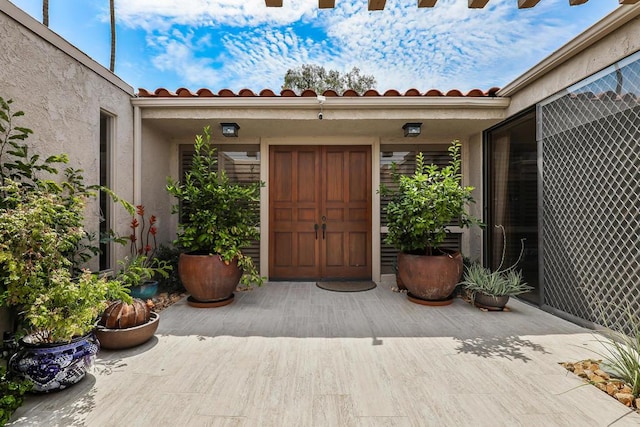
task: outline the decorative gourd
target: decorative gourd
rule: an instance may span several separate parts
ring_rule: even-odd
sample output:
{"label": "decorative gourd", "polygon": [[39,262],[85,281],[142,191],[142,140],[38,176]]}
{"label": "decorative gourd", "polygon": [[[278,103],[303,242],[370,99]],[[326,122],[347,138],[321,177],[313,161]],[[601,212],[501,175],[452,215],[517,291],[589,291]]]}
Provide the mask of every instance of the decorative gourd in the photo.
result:
{"label": "decorative gourd", "polygon": [[128,304],[120,300],[112,302],[103,313],[100,323],[100,325],[110,329],[123,329],[132,327],[147,323],[150,318],[150,308],[143,300],[134,298],[132,303]]}

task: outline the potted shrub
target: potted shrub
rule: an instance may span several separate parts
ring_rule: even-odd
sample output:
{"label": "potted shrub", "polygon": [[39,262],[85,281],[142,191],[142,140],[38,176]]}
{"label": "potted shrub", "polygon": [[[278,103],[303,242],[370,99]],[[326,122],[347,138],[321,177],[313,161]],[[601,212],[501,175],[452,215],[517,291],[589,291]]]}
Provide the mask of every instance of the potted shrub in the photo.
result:
{"label": "potted shrub", "polygon": [[73,194],[52,191],[51,187],[26,190],[19,184],[8,181],[2,190],[5,194],[4,205],[0,212],[0,269],[5,291],[2,296],[2,302],[18,310],[18,336],[22,335],[19,351],[10,358],[9,366],[11,371],[33,382],[33,391],[46,392],[65,388],[81,380],[99,348],[91,333],[96,319],[106,306],[106,301],[111,298],[130,299],[121,283],[84,271],[77,277],[72,276],[72,263],[67,256],[84,236],[82,225],[83,198]]}
{"label": "potted shrub", "polygon": [[224,171],[217,169],[216,151],[211,142],[209,127],[204,127],[204,135],[196,136],[191,169],[186,172],[183,183],[168,177],[167,191],[180,202],[173,207],[173,213],[181,213],[177,240],[173,243],[183,251],[179,259],[178,272],[185,289],[191,294],[187,301],[190,305],[198,307],[220,306],[233,302],[233,292],[241,279],[245,286],[262,285],[264,278],[260,277],[250,257],[243,254],[242,249],[249,246],[251,242],[260,236],[257,228],[259,218],[251,204],[259,203],[260,183],[245,185],[232,183]]}
{"label": "potted shrub", "polygon": [[59,181],[47,180],[40,177],[41,173],[58,174],[55,166],[68,162],[65,155],[51,156],[41,161],[38,155],[30,155],[27,146],[22,143],[32,130],[13,126],[13,121],[21,112],[11,113],[10,102],[0,98],[0,227],[0,305],[11,308],[14,318],[12,334],[19,339],[19,350],[8,360],[11,373],[32,382],[34,391],[41,392],[63,389],[79,381],[85,376],[86,368],[98,350],[98,344],[91,334],[95,320],[105,307],[108,298],[130,298],[120,283],[79,269],[75,261],[86,259],[84,251],[91,246],[85,243],[86,234],[83,228],[85,201],[93,194],[84,186],[81,171],[70,168],[65,169],[65,179]]}
{"label": "potted shrub", "polygon": [[416,160],[416,169],[413,175],[403,175],[396,172],[394,167],[393,181],[397,184],[397,190],[393,191],[383,187],[382,194],[392,196],[386,210],[388,221],[388,233],[385,241],[398,249],[397,268],[398,279],[408,290],[410,301],[435,305],[451,304],[453,292],[464,269],[460,252],[447,250],[439,247],[445,240],[448,225],[457,219],[459,227],[467,227],[481,222],[466,212],[467,206],[474,202],[471,193],[473,187],[461,185],[461,177],[460,143],[454,140],[449,149],[451,160],[448,166],[441,168],[433,164],[425,165],[422,153],[418,153]]}
{"label": "potted shrub", "polygon": [[503,225],[498,226],[502,231],[504,241],[501,262],[496,270],[492,271],[478,263],[473,263],[468,266],[465,271],[463,280],[461,283],[470,295],[473,303],[479,307],[494,311],[502,311],[506,305],[510,297],[532,291],[533,287],[529,286],[523,279],[522,272],[515,268],[520,261],[524,252],[524,238],[521,242],[521,250],[518,258],[514,264],[507,268],[503,269],[506,247],[506,236]]}

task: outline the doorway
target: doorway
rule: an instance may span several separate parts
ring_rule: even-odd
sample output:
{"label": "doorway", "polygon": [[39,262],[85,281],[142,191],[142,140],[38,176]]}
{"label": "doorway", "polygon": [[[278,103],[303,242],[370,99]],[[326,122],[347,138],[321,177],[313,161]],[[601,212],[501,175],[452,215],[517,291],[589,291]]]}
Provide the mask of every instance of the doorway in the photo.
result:
{"label": "doorway", "polygon": [[[507,122],[502,123],[486,132],[486,180],[487,198],[484,205],[488,207],[486,235],[488,264],[494,270],[500,265],[504,251],[503,268],[513,265],[523,253],[517,268],[521,270],[525,281],[535,289],[519,297],[537,305],[541,304],[541,290],[539,280],[539,255],[538,250],[539,242],[538,217],[539,207],[538,184],[539,179],[537,165],[538,149],[536,139],[536,115],[533,109]],[[505,237],[500,229],[495,226],[504,226]]]}
{"label": "doorway", "polygon": [[269,175],[269,279],[274,280],[371,279],[372,269],[372,253],[371,214],[372,207],[371,146],[270,146]]}

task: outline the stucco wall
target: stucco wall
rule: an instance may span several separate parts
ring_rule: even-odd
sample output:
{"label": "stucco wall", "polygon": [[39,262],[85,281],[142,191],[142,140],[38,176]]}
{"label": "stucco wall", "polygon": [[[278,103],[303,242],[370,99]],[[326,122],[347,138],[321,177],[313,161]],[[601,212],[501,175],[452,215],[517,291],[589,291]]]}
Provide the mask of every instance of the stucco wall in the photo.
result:
{"label": "stucco wall", "polygon": [[[576,83],[640,49],[640,16],[636,16],[617,29],[561,64],[557,65],[550,71],[524,87],[518,88],[512,94],[508,89],[505,95],[511,96],[511,103],[507,110],[507,116],[511,116],[564,89]],[[640,3],[634,6],[621,6],[621,11],[626,11],[635,15],[640,15]],[[577,37],[574,42],[578,43],[586,34]],[[600,25],[608,22],[606,17]]]}
{"label": "stucco wall", "polygon": [[167,176],[172,175],[171,170],[175,161],[177,166],[178,158],[177,145],[161,133],[143,122],[142,129],[142,157],[141,202],[145,207],[147,216],[153,214],[158,218],[158,231],[157,240],[158,244],[169,243],[175,236],[174,229],[177,219],[172,218],[171,207],[174,201],[166,191]]}
{"label": "stucco wall", "polygon": [[[83,169],[87,184],[99,184],[100,114],[103,110],[114,117],[112,187],[118,194],[130,200],[132,196],[133,111],[130,102],[134,90],[118,78],[41,24],[5,0],[0,0],[0,96],[6,99],[13,99],[15,109],[25,111],[18,124],[34,131],[27,141],[34,151],[44,155],[67,153],[70,159],[69,166]],[[99,223],[97,202],[93,202],[87,209],[87,229],[96,231]],[[114,226],[126,232],[128,217],[123,209],[115,209]]]}

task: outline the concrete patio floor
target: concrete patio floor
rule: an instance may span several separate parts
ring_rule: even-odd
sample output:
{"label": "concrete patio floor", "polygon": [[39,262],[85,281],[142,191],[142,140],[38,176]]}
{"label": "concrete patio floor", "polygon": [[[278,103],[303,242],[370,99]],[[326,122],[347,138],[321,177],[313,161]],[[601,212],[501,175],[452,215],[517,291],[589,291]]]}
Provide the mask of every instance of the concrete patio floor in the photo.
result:
{"label": "concrete patio floor", "polygon": [[236,294],[236,301],[229,306],[212,309],[191,308],[183,300],[163,311],[156,337],[140,347],[120,352],[100,351],[93,372],[80,383],[66,391],[44,396],[29,396],[9,425],[20,426],[343,426],[614,426],[640,425],[640,416],[589,384],[581,387],[582,381],[557,363],[596,357],[592,350],[598,347],[591,332],[521,302],[511,299],[508,312],[483,312],[459,299],[447,307],[427,307],[414,304],[384,284],[368,292],[340,293],[321,290],[312,283],[270,283],[255,290]]}

